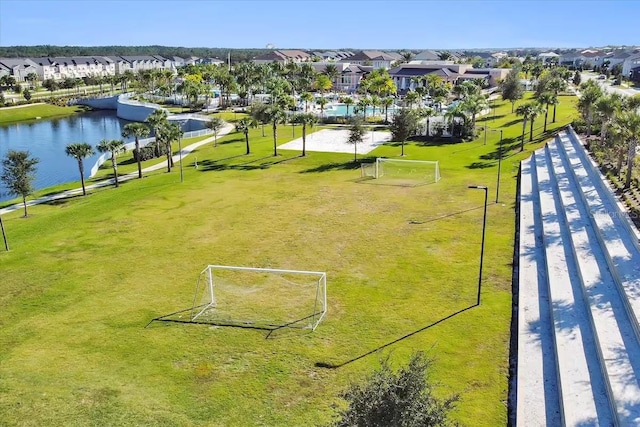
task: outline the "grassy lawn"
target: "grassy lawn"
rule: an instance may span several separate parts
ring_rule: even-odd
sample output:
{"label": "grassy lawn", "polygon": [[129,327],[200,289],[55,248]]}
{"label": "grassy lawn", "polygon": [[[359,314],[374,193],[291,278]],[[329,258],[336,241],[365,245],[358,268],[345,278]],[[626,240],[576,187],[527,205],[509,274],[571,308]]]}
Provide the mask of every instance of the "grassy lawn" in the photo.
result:
{"label": "grassy lawn", "polygon": [[86,107],[79,106],[67,107],[63,107],[47,104],[38,104],[40,105],[35,105],[17,108],[0,108],[0,125],[14,123],[16,122],[42,119],[72,115],[81,112],[86,111]]}
{"label": "grassy lawn", "polygon": [[[184,184],[177,169],[124,183],[119,189],[108,189],[53,204],[34,206],[26,220],[17,211],[3,216],[12,251],[0,253],[0,414],[5,425],[104,425],[312,426],[329,423],[340,391],[378,366],[380,358],[389,354],[393,363],[404,363],[414,350],[424,350],[436,359],[435,380],[442,383],[442,392],[462,394],[456,418],[466,426],[506,426],[506,410],[516,178],[519,161],[541,145],[546,137],[539,132],[523,154],[517,151],[522,125],[507,103],[497,103],[495,118],[485,120],[491,128],[504,128],[504,151],[500,203],[489,205],[482,304],[474,308],[481,234],[483,193],[466,187],[471,184],[489,185],[491,201],[495,192],[499,134],[459,144],[409,142],[405,148],[407,159],[440,160],[441,182],[413,188],[378,185],[360,181],[360,165],[352,163],[352,155],[310,152],[306,159],[289,150],[273,158],[271,132],[254,129],[251,134],[252,154],[245,157],[243,134],[222,137],[217,148],[208,143],[187,159]],[[210,263],[326,271],[328,276],[328,315],[315,332],[265,338],[264,331],[212,326],[146,323],[154,317],[190,307],[198,272]],[[575,98],[562,96],[553,130],[573,119]],[[363,158],[398,157],[401,147],[389,142]],[[288,126],[279,132],[282,143],[292,138]],[[335,369],[316,367],[317,363],[342,365]],[[199,168],[192,167],[197,155]]]}

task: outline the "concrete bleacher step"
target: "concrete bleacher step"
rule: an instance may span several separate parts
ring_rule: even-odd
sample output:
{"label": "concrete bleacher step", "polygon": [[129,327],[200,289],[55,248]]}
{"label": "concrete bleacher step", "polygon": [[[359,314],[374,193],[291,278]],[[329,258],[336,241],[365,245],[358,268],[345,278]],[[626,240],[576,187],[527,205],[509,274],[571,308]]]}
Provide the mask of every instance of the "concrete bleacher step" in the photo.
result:
{"label": "concrete bleacher step", "polygon": [[638,241],[631,226],[618,206],[613,195],[605,186],[602,175],[594,168],[584,149],[573,132],[560,134],[561,146],[571,166],[571,170],[579,185],[581,196],[590,213],[591,220],[604,251],[607,256],[607,261],[622,295],[625,307],[633,323],[637,339],[640,340],[640,252],[638,248]]}
{"label": "concrete bleacher step", "polygon": [[597,350],[609,397],[609,401],[617,423],[621,425],[640,425],[640,389],[634,371],[640,367],[640,347],[636,339],[633,325],[628,316],[613,276],[590,220],[588,212],[571,169],[571,165],[563,150],[557,147],[562,143],[562,135],[546,145],[545,150],[553,187],[557,189],[557,196],[567,238],[571,244],[571,251],[579,276],[578,284],[588,308],[588,316],[597,346]]}
{"label": "concrete bleacher step", "polygon": [[554,184],[550,170],[552,166],[547,160],[546,153],[542,150],[533,154],[535,166],[532,170],[532,177],[538,184],[539,211],[534,214],[541,218],[543,233],[544,250],[550,299],[562,416],[562,424],[570,426],[598,425],[603,426],[613,425],[615,420],[611,410],[607,384],[603,377],[594,332],[591,327],[589,309],[585,303],[578,270],[574,257],[570,234],[564,220],[558,189]]}
{"label": "concrete bleacher step", "polygon": [[560,398],[558,391],[555,353],[551,323],[550,305],[543,248],[541,218],[534,213],[539,212],[537,193],[537,183],[532,177],[532,168],[535,168],[534,155],[521,163],[520,197],[519,220],[520,235],[518,253],[519,259],[518,324],[518,334],[516,399],[518,403],[516,410],[516,421],[518,425],[535,426],[559,426],[561,421]]}

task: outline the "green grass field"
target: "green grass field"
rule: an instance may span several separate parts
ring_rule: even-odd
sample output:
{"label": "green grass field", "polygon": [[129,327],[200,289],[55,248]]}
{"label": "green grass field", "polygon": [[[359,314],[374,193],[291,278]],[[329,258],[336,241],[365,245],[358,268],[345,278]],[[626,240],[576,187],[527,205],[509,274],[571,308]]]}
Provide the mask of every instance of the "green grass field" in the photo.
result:
{"label": "green grass field", "polygon": [[0,125],[26,121],[32,121],[57,117],[61,117],[75,114],[79,112],[86,111],[86,107],[79,106],[67,107],[63,107],[47,104],[39,104],[16,108],[0,108]]}
{"label": "green grass field", "polygon": [[[441,182],[413,188],[369,184],[360,180],[360,167],[349,154],[312,153],[301,159],[298,152],[284,151],[274,159],[269,131],[263,140],[258,129],[252,130],[252,155],[245,157],[243,135],[233,134],[196,151],[200,168],[185,167],[185,182],[180,184],[178,169],[70,200],[32,207],[26,220],[17,211],[3,216],[12,251],[0,253],[0,418],[4,425],[142,425],[281,426],[326,425],[332,418],[339,394],[350,382],[362,380],[388,354],[394,364],[405,363],[414,350],[424,350],[436,359],[434,379],[442,384],[441,392],[462,394],[456,418],[466,426],[506,425],[509,339],[516,180],[519,161],[546,139],[542,134],[520,154],[516,150],[522,122],[510,113],[511,105],[501,103],[487,123],[492,129],[505,125],[500,204],[489,204],[482,304],[475,308],[484,194],[466,187],[471,184],[488,185],[494,199],[499,134],[461,144],[408,143],[406,159],[440,160]],[[315,332],[282,334],[266,340],[264,331],[212,326],[154,323],[144,328],[151,318],[190,307],[198,272],[211,263],[326,271],[328,276],[328,315]],[[561,97],[556,128],[569,123],[574,113],[575,98]],[[398,157],[401,147],[391,142],[364,157]],[[317,363],[341,366],[335,369],[316,367]],[[282,130],[283,142],[292,135]]]}

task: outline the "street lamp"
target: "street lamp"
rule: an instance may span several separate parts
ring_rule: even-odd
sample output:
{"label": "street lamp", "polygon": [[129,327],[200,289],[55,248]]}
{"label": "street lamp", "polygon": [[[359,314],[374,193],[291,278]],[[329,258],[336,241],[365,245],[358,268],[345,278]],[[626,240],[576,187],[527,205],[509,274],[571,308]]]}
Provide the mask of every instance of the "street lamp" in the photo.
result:
{"label": "street lamp", "polygon": [[4,242],[5,247],[6,251],[9,251],[9,248],[6,234],[2,218],[1,214],[0,217],[0,228],[3,236]]}
{"label": "street lamp", "polygon": [[179,151],[180,169],[180,181],[182,184],[183,180],[183,168],[182,155],[181,140],[182,136],[180,133],[178,143],[179,141]]}
{"label": "street lamp", "polygon": [[496,130],[494,129],[490,129],[491,132],[500,132],[499,152],[497,180],[496,189],[496,197],[495,202],[498,203],[499,197],[499,188],[500,184],[501,166],[502,150],[503,136],[503,130],[501,129]]}
{"label": "street lamp", "polygon": [[480,305],[482,279],[483,263],[485,242],[486,220],[487,212],[488,186],[486,186],[473,185],[467,187],[470,189],[475,189],[484,190],[485,194],[483,219],[482,238],[480,260],[478,283],[477,301],[476,305]]}

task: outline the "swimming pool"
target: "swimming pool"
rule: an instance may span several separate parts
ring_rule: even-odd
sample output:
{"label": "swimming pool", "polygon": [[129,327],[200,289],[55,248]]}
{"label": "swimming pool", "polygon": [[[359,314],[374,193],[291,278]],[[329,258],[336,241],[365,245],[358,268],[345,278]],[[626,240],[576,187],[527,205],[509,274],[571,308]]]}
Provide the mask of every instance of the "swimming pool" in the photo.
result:
{"label": "swimming pool", "polygon": [[[324,116],[328,117],[332,116],[337,117],[343,117],[347,115],[347,105],[342,103],[335,103],[333,104],[327,104],[324,109]],[[384,108],[376,107],[375,112],[376,115],[384,116]],[[389,116],[393,115],[397,108],[398,107],[393,106],[388,108],[388,112]],[[350,105],[348,109],[349,115],[353,115],[356,113],[354,111],[355,105]],[[367,117],[374,113],[374,109],[371,107],[367,107],[366,111]]]}

